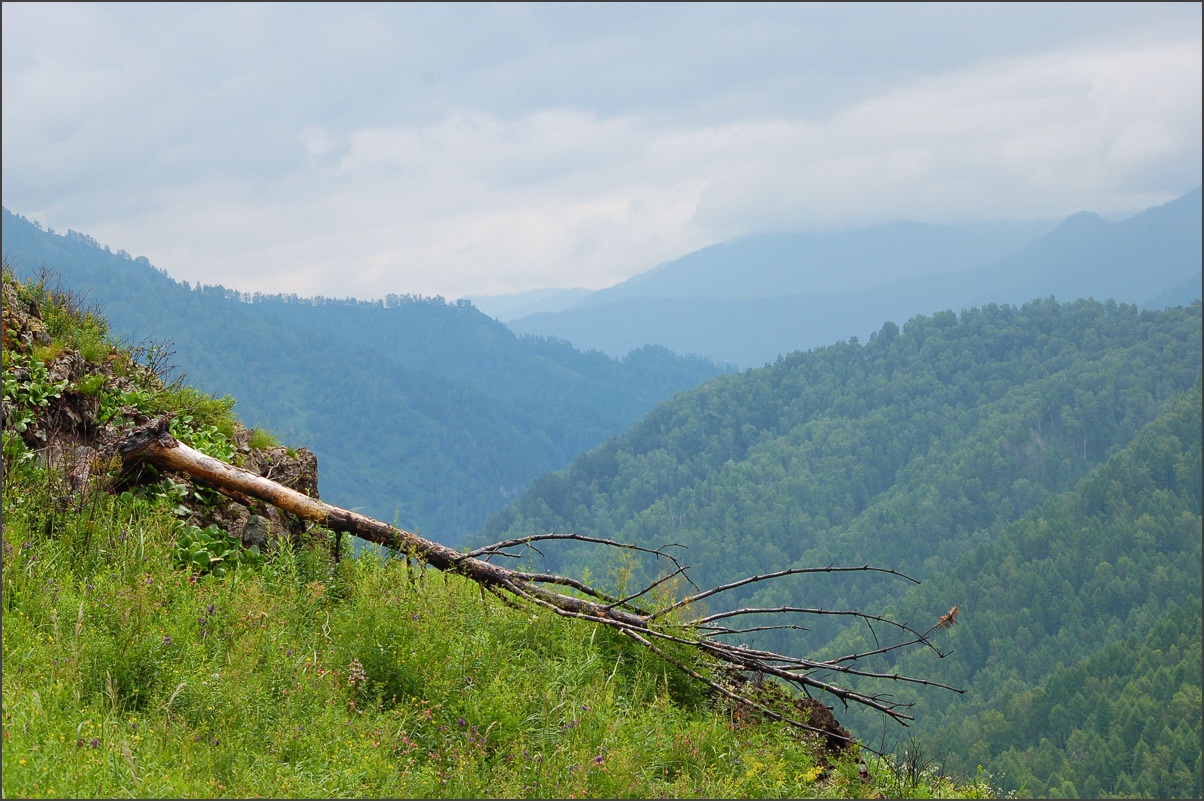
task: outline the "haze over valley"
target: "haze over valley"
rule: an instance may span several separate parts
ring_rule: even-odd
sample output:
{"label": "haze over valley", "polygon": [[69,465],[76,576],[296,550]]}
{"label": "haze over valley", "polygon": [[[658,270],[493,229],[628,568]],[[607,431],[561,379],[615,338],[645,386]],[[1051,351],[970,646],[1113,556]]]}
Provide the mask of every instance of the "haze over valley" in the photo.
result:
{"label": "haze over valley", "polygon": [[[512,308],[500,297],[481,301],[484,310],[496,308],[514,331],[564,338],[583,348],[595,348],[616,356],[643,342],[655,342],[680,353],[692,353],[744,367],[759,366],[787,353],[854,336],[865,339],[887,319],[901,323],[917,314],[997,303],[1020,304],[1039,297],[1113,299],[1146,307],[1185,303],[1200,297],[1201,194],[1199,188],[1172,202],[1111,224],[1088,210],[1055,224],[1045,222],[970,228],[902,223],[836,233],[751,236],[691,253],[607,289],[576,295],[560,294]],[[539,301],[559,308],[537,310]]]}

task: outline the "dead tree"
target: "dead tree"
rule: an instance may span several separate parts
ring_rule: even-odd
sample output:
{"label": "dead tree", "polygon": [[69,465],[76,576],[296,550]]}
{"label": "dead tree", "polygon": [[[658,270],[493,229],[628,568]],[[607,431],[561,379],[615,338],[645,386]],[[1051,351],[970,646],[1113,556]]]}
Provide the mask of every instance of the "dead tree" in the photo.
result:
{"label": "dead tree", "polygon": [[[867,694],[819,676],[852,676],[939,687],[960,693],[964,691],[937,682],[893,673],[875,673],[853,667],[860,659],[917,645],[939,651],[928,635],[953,623],[954,610],[925,631],[862,611],[796,607],[749,607],[691,617],[690,610],[701,602],[750,584],[808,573],[879,572],[919,584],[898,571],[873,566],[798,568],[757,575],[692,594],[654,609],[642,608],[636,601],[677,576],[686,577],[686,568],[664,550],[573,534],[551,533],[508,540],[465,553],[357,513],[327,504],[263,477],[208,456],[175,439],[168,431],[169,415],[135,429],[114,446],[128,470],[146,462],[162,470],[179,472],[240,502],[253,497],[336,532],[346,532],[405,554],[437,569],[469,578],[513,608],[530,603],[563,616],[614,628],[731,701],[798,728],[853,743],[852,735],[810,725],[808,716],[777,712],[759,701],[748,683],[723,681],[722,673],[775,677],[810,694],[811,689],[833,695],[847,707],[850,702],[867,706],[906,726],[912,704],[895,702],[885,693]],[[619,599],[570,577],[511,569],[487,561],[493,556],[518,556],[506,549],[546,540],[572,540],[634,550],[667,560],[673,570],[636,593]],[[863,652],[825,660],[812,660],[721,641],[722,636],[774,629],[800,629],[804,627],[786,623],[734,628],[726,623],[740,617],[793,614],[842,615],[898,630],[900,640]],[[707,657],[691,666],[679,654],[692,652]],[[703,664],[718,669],[705,676]],[[572,596],[556,589],[576,591]]]}

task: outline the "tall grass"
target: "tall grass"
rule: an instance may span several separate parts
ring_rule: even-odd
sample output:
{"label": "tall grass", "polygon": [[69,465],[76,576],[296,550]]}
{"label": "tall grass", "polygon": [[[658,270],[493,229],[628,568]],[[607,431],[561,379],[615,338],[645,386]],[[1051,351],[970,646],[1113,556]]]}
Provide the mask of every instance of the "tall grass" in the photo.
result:
{"label": "tall grass", "polygon": [[[727,715],[645,652],[606,629],[503,606],[460,578],[409,570],[404,561],[369,553],[335,563],[326,546],[276,552],[262,567],[201,578],[175,568],[170,556],[178,524],[167,508],[131,508],[106,495],[79,509],[54,511],[53,486],[38,469],[10,472],[4,486],[3,625],[4,792],[6,796],[369,796],[440,797],[871,796],[892,777],[871,762],[878,779],[863,785],[853,763],[824,768],[811,747],[777,725],[735,726]],[[986,788],[937,783],[913,787],[916,793],[982,794]]]}

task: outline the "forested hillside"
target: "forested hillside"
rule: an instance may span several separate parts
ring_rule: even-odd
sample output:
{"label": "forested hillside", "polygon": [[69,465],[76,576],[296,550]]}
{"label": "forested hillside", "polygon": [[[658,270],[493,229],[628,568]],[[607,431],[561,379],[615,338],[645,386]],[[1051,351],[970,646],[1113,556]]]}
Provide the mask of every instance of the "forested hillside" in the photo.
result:
{"label": "forested hillside", "polygon": [[[704,585],[785,567],[868,563],[894,568],[923,581],[920,587],[847,575],[746,593],[748,606],[804,606],[894,613],[913,624],[936,623],[952,601],[962,609],[959,623],[938,637],[951,656],[881,665],[968,688],[965,697],[924,699],[917,711],[924,748],[948,753],[961,767],[1007,770],[1009,787],[1039,794],[1180,793],[1199,793],[1200,721],[1142,716],[1162,705],[1181,707],[1199,697],[1201,304],[1155,312],[1094,300],[1060,304],[1050,299],[1019,307],[995,306],[914,318],[901,329],[890,322],[863,344],[854,340],[780,359],[775,365],[714,381],[662,405],[630,431],[578,459],[569,469],[540,479],[525,496],[491,520],[480,538],[489,541],[541,530],[568,530],[651,545],[681,543],[696,580]],[[761,634],[768,645],[799,637],[819,654],[873,647],[873,633],[832,618],[805,621],[811,630]],[[594,555],[546,550],[548,564],[615,572]],[[861,736],[882,736],[881,722],[853,716]],[[1133,653],[1121,669],[1102,655],[1121,645]],[[1123,708],[1103,704],[1106,691],[1124,689]],[[1110,762],[1109,772],[1086,771],[1085,756]]]}
{"label": "forested hillside", "polygon": [[642,348],[619,360],[594,352],[585,354],[558,340],[518,336],[466,303],[450,304],[441,299],[393,296],[379,302],[244,295],[218,287],[192,287],[174,281],[142,259],[111,253],[83,234],[54,235],[4,210],[4,249],[18,277],[30,277],[44,266],[65,286],[102,308],[116,334],[136,345],[146,340],[170,344],[171,360],[196,384],[215,394],[236,396],[241,419],[312,448],[322,462],[322,494],[334,502],[422,531],[437,540],[455,544],[540,474],[566,465],[576,454],[625,429],[660,400],[721,372],[709,361],[680,358],[662,348]]}
{"label": "forested hillside", "polygon": [[[940,670],[949,680],[972,691],[955,701],[928,693],[918,709],[916,729],[936,749],[956,754],[961,765],[987,764],[1007,788],[1041,796],[1199,797],[1201,790],[1201,400],[1199,380],[1122,449],[1072,489],[1043,504],[908,592],[893,611],[903,619],[913,619],[950,596],[964,598],[964,621],[948,633],[953,655],[939,662],[930,656],[902,657],[894,667],[905,672]],[[836,648],[855,650],[873,643],[864,633],[849,631]],[[862,717],[864,732],[877,723]]]}

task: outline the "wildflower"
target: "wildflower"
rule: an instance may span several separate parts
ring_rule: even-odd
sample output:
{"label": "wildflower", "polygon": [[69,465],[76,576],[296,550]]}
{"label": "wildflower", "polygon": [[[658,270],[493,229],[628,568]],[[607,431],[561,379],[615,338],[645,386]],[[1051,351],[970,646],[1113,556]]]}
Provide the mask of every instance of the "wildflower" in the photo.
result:
{"label": "wildflower", "polygon": [[467,725],[467,724],[466,720],[462,717],[460,717],[457,722],[457,726],[463,727]]}
{"label": "wildflower", "polygon": [[215,612],[215,604],[210,604],[207,609],[206,615],[212,616]]}
{"label": "wildflower", "polygon": [[353,659],[349,665],[348,684],[354,687],[358,682],[362,682],[366,680],[366,675],[362,665],[358,659]]}
{"label": "wildflower", "polygon": [[98,738],[92,738],[89,743],[89,746],[94,749],[99,748],[99,742]]}
{"label": "wildflower", "polygon": [[603,755],[600,754],[596,756],[594,760],[595,764],[599,766],[603,764]]}
{"label": "wildflower", "polygon": [[172,644],[172,639],[170,635],[165,635],[163,639],[163,645],[168,646]]}

